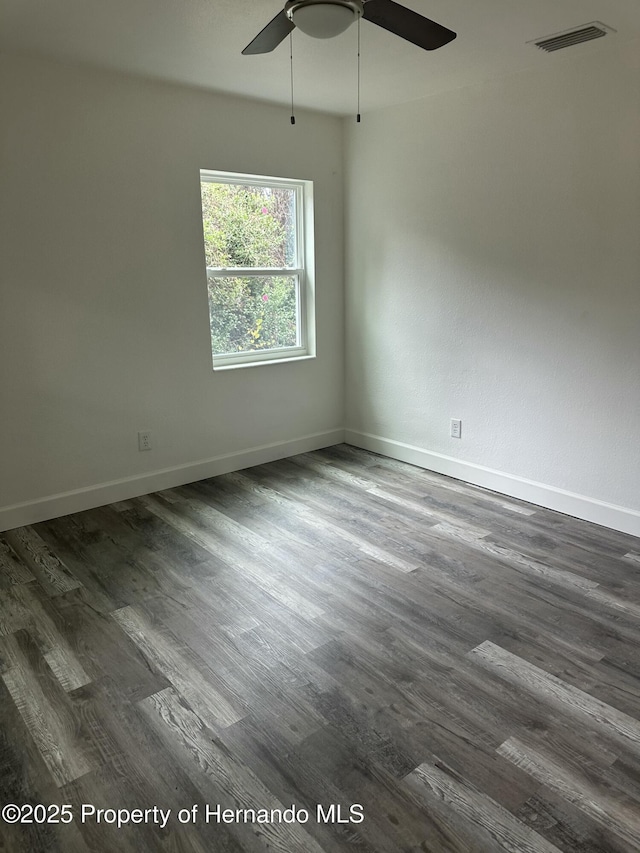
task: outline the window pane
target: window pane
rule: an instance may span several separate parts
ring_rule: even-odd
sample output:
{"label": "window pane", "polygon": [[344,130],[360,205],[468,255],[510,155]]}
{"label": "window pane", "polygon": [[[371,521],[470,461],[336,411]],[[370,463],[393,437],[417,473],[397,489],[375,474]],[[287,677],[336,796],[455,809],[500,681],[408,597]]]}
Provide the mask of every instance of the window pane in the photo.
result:
{"label": "window pane", "polygon": [[296,226],[296,189],[201,181],[201,186],[206,264],[210,267],[296,267]]}
{"label": "window pane", "polygon": [[213,355],[219,355],[236,352],[252,352],[284,347],[294,347],[299,344],[297,331],[298,295],[298,276],[224,277],[208,276],[208,289],[211,335]]}

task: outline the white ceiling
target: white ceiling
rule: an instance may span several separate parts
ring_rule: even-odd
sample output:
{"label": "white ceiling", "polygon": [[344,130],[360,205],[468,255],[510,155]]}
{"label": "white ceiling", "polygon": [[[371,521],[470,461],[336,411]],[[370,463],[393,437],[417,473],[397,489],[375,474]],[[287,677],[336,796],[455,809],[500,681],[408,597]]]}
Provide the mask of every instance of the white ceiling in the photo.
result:
{"label": "white ceiling", "polygon": [[[241,51],[284,4],[279,0],[26,0],[0,0],[0,47],[89,63],[133,73],[287,104],[290,96],[288,40],[271,54],[242,57]],[[409,0],[404,4],[459,33],[455,41],[434,52],[426,52],[364,20],[361,26],[362,52],[361,112],[422,97],[438,92],[531,67],[545,67],[593,52],[611,49],[623,42],[640,37],[640,2],[634,0]],[[340,114],[356,112],[356,25],[332,41],[316,40],[294,31],[295,98],[297,105]],[[527,42],[593,21],[600,21],[617,31],[607,37],[548,55]]]}

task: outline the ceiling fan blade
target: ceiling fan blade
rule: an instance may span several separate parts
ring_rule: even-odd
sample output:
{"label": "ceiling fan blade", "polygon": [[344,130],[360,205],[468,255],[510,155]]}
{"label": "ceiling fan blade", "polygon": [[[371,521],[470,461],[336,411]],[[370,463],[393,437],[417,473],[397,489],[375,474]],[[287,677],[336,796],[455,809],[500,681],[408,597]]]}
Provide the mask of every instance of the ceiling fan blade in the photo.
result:
{"label": "ceiling fan blade", "polygon": [[368,0],[364,5],[363,18],[401,37],[426,50],[434,50],[446,44],[456,38],[456,33],[437,23],[391,0]]}
{"label": "ceiling fan blade", "polygon": [[286,37],[295,27],[294,23],[289,19],[284,10],[279,13],[273,18],[242,52],[243,55],[257,54],[261,54],[273,51]]}

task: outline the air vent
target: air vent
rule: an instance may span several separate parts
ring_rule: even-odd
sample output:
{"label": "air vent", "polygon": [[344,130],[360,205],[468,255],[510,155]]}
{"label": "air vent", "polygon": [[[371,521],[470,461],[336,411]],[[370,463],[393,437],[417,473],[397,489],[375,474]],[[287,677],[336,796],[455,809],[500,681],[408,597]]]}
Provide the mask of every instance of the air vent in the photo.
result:
{"label": "air vent", "polygon": [[529,42],[547,52],[551,52],[603,37],[613,30],[599,22],[593,22],[577,28],[559,33]]}

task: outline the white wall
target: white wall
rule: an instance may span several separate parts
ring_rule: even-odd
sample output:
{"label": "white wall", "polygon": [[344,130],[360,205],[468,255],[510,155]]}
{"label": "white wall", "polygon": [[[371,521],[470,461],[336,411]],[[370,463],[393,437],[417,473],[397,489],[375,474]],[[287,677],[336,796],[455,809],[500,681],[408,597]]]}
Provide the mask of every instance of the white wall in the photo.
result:
{"label": "white wall", "polygon": [[[343,371],[342,126],[337,118],[299,111],[296,127],[291,128],[287,109],[103,72],[4,55],[0,67],[0,529],[304,449],[341,440],[344,417]],[[317,320],[317,358],[310,361],[213,373],[211,363],[199,189],[200,167],[315,180]],[[150,453],[137,452],[137,430],[152,429],[155,446]]]}
{"label": "white wall", "polygon": [[[361,126],[346,122],[347,257],[347,440],[462,478],[640,535],[640,49],[636,42],[615,53],[602,52],[588,58],[549,57],[549,71],[524,73],[366,115]],[[449,418],[463,418],[463,440],[449,438]]]}
{"label": "white wall", "polygon": [[[107,73],[5,55],[0,62],[0,529],[340,440],[343,425],[342,138],[346,133],[348,339],[347,437],[357,443],[640,535],[640,163],[640,46],[635,42],[619,53],[574,60],[550,57],[549,73],[526,73],[364,116],[362,125],[301,111],[292,129],[285,109]],[[318,354],[316,361],[212,373],[199,214],[199,167],[309,178],[315,180]],[[150,454],[137,452],[136,432],[151,428],[156,446]],[[463,418],[463,440],[448,438],[449,417]]]}

